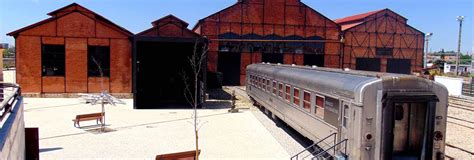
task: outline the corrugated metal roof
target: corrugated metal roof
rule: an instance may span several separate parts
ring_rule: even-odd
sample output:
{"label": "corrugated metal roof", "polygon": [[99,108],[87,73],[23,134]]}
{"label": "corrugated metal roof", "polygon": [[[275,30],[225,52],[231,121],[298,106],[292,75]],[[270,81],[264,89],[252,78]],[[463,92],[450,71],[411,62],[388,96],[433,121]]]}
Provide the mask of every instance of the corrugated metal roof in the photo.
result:
{"label": "corrugated metal roof", "polygon": [[335,22],[339,24],[348,23],[350,22],[351,23],[359,21],[361,21],[365,18],[372,15],[382,11],[386,9],[381,9],[383,10],[378,10],[365,13],[355,15],[342,18],[334,20]]}
{"label": "corrugated metal roof", "polygon": [[341,30],[344,31],[358,25],[364,22],[355,22],[357,23],[352,23],[341,25]]}

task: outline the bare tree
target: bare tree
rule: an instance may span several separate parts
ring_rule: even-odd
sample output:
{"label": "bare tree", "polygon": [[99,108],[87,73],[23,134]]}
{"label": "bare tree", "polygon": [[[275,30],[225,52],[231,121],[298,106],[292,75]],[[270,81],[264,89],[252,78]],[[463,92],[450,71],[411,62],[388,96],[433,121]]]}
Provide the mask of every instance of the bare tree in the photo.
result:
{"label": "bare tree", "polygon": [[107,92],[103,87],[103,77],[104,75],[102,67],[100,63],[93,57],[92,56],[92,60],[98,68],[98,70],[100,74],[100,91],[101,89],[100,101],[102,110],[101,112],[103,120],[102,122],[101,129],[103,131],[105,131],[105,114],[104,116],[105,110],[105,100],[104,100],[107,93]]}
{"label": "bare tree", "polygon": [[[193,121],[195,137],[195,148],[196,154],[195,159],[198,160],[199,158],[199,137],[198,130],[206,123],[201,123],[198,118],[197,107],[203,104],[203,100],[202,95],[203,94],[199,95],[199,90],[202,85],[200,82],[200,77],[203,78],[202,76],[203,71],[206,61],[208,48],[207,43],[203,43],[198,40],[195,41],[193,53],[188,59],[190,65],[192,82],[194,83],[190,86],[188,82],[190,80],[185,71],[183,69],[182,75],[185,87],[185,91],[184,95],[189,104],[193,107],[193,113],[191,117]],[[195,88],[192,92],[191,87]]]}

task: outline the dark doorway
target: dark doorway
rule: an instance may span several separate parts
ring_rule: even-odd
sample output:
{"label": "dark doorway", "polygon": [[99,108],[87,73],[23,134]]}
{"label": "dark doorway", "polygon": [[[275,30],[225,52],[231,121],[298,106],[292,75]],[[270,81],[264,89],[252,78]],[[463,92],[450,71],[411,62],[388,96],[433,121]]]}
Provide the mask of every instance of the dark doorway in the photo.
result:
{"label": "dark doorway", "polygon": [[383,100],[382,121],[382,133],[381,137],[382,155],[383,159],[430,159],[432,155],[434,134],[434,127],[436,108],[437,96],[430,93],[410,92],[390,92],[385,95]]}
{"label": "dark doorway", "polygon": [[239,86],[240,84],[240,77],[241,53],[221,52],[220,52],[218,56],[218,72],[222,72],[223,78],[222,85],[227,86]]}
{"label": "dark doorway", "polygon": [[[185,74],[189,77],[193,74],[190,71],[190,65],[188,59],[193,53],[194,43],[178,42],[160,42],[138,41],[136,47],[136,93],[136,109],[143,109],[166,108],[173,106],[173,108],[185,107],[190,107],[186,100],[184,95],[185,85],[183,78],[183,74]],[[188,80],[188,84],[193,84],[192,81]]]}
{"label": "dark doorway", "polygon": [[304,54],[304,65],[307,66],[305,65],[311,66],[315,65],[319,67],[324,67],[324,55],[318,54]]}
{"label": "dark doorway", "polygon": [[283,54],[274,54],[266,53],[262,53],[262,62],[268,63],[267,62],[274,64],[279,64],[277,63],[283,64]]}
{"label": "dark doorway", "polygon": [[387,59],[387,72],[392,73],[409,74],[411,73],[411,60],[409,59]]}
{"label": "dark doorway", "polygon": [[357,58],[356,61],[356,70],[372,71],[379,72],[380,72],[380,68],[381,62],[380,58]]}

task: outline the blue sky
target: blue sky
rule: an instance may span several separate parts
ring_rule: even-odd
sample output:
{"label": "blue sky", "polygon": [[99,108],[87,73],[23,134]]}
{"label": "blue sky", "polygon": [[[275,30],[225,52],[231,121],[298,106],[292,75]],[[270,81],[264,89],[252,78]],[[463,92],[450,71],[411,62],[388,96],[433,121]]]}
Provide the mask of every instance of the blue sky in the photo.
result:
{"label": "blue sky", "polygon": [[[230,5],[234,4],[237,0],[74,0],[0,0],[0,43],[14,43],[14,38],[5,35],[5,34],[47,18],[47,13],[71,3],[76,2],[98,13],[119,25],[129,30],[134,33],[137,33],[151,27],[151,22],[164,16],[169,14],[173,14],[188,22],[192,28],[198,20],[216,12]],[[389,8],[407,18],[410,25],[426,33],[433,31],[434,35],[431,40],[429,48],[434,51],[442,49],[449,50],[456,50],[457,46],[458,28],[459,24],[456,20],[456,16],[463,15],[466,17],[463,25],[462,52],[473,52],[474,48],[474,40],[473,30],[474,13],[472,0],[302,0],[303,2],[329,18],[335,19],[351,15],[385,8]]]}

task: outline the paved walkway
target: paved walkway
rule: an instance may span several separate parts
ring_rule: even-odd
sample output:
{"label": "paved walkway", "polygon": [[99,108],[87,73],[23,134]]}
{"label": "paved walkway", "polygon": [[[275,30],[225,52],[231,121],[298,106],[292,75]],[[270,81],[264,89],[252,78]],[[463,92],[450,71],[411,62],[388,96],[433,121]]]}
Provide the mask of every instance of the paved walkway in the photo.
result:
{"label": "paved walkway", "polygon": [[[77,99],[25,98],[25,121],[27,127],[39,127],[40,136],[40,159],[153,159],[158,154],[194,150],[194,136],[190,118],[193,110],[133,110],[131,106],[133,100],[125,100],[128,105],[106,106],[106,117],[107,127],[115,131],[99,134],[88,132],[86,127],[81,129],[73,127],[72,119],[78,114],[97,112],[101,110],[99,105],[93,106],[79,103]],[[200,137],[201,159],[289,159],[290,155],[286,150],[259,121],[250,110],[244,110],[239,113],[229,114],[226,109],[204,109],[199,111],[200,121],[206,124],[200,129]],[[81,123],[82,126],[94,125],[95,121]]]}

